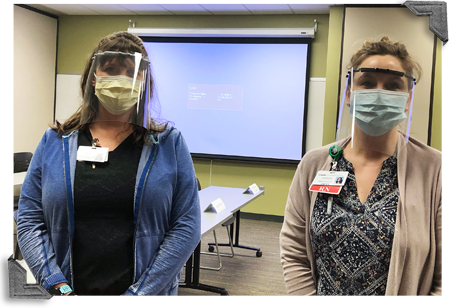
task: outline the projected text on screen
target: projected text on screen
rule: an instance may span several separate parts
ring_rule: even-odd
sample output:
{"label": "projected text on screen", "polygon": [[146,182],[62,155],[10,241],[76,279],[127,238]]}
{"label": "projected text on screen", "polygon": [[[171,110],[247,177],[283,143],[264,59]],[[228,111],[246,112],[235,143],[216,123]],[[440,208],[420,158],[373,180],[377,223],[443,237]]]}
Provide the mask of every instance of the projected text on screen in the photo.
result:
{"label": "projected text on screen", "polygon": [[238,85],[219,85],[197,84],[188,84],[188,109],[195,109],[218,110],[229,110],[242,111],[243,87]]}

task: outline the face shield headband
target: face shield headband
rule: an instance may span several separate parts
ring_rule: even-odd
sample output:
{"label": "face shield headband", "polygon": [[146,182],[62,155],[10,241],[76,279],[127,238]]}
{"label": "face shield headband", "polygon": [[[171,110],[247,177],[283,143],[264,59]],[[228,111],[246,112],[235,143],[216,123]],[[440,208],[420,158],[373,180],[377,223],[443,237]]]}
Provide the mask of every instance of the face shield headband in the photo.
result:
{"label": "face shield headband", "polygon": [[[360,68],[355,71],[352,67],[348,72],[346,76],[346,81],[345,86],[340,105],[338,118],[337,129],[337,133],[339,130],[341,125],[344,102],[346,98],[347,89],[350,76],[351,78],[351,92],[352,94],[354,81],[353,80],[354,73],[359,72],[366,73],[379,73],[390,74],[398,76],[407,78],[408,82],[408,87],[411,89],[412,93],[409,111],[406,135],[406,143],[408,142],[410,133],[411,122],[413,106],[414,94],[414,90],[416,82],[416,78],[403,72],[393,70],[377,68]],[[353,118],[352,125],[352,135],[353,137],[354,128],[353,126],[355,122]],[[338,135],[336,139],[340,139]],[[355,113],[352,115],[355,116]]]}
{"label": "face shield headband", "polygon": [[[148,129],[150,125],[150,84],[149,60],[140,53],[130,53],[111,51],[104,51],[94,55],[86,84],[82,109],[81,124],[89,123],[97,120],[120,121],[142,126]],[[106,117],[100,118],[102,109],[104,109]]]}

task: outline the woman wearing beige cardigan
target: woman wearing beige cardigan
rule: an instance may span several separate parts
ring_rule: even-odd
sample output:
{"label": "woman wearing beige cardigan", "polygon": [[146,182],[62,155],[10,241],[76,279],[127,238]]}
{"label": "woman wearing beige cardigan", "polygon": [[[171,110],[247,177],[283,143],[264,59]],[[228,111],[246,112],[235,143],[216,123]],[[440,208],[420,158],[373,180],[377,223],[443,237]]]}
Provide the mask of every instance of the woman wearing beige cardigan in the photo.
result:
{"label": "woman wearing beige cardigan", "polygon": [[[339,137],[346,136],[333,144],[307,152],[299,164],[290,188],[280,237],[281,255],[287,292],[293,295],[441,295],[441,153],[409,136],[414,87],[420,76],[420,66],[411,59],[403,44],[394,43],[385,37],[379,41],[366,42],[352,57],[348,74],[348,89],[345,93],[344,108],[348,113],[347,122],[339,116]],[[337,176],[348,176],[337,195],[320,192],[312,184],[326,185],[323,177],[316,176],[319,171],[332,171]],[[346,126],[350,134],[343,132]]]}

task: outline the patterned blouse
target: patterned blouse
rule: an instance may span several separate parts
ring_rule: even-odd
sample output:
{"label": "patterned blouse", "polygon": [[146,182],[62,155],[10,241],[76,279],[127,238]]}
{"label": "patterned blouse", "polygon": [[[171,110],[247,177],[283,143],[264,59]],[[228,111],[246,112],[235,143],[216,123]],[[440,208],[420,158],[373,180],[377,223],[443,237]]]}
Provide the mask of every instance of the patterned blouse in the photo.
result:
{"label": "patterned blouse", "polygon": [[319,193],[315,203],[311,219],[311,239],[316,260],[318,276],[317,295],[385,295],[396,217],[399,194],[397,175],[397,160],[395,155],[386,159],[364,204],[358,199],[356,184],[352,163],[343,157],[339,159],[337,166],[338,171],[348,171],[349,175],[339,195],[333,195],[333,202],[331,215],[327,215],[327,194]]}

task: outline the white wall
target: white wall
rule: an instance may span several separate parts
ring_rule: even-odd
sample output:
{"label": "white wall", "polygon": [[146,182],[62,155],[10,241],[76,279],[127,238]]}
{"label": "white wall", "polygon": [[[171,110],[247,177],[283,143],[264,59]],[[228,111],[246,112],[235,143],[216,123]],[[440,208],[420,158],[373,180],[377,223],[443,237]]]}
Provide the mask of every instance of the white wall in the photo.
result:
{"label": "white wall", "polygon": [[65,121],[69,117],[78,109],[81,104],[82,100],[80,88],[80,83],[81,75],[74,74],[57,74],[56,91],[56,112],[55,119],[61,123]]}
{"label": "white wall", "polygon": [[14,5],[14,124],[14,152],[34,152],[37,145],[48,126],[53,123],[54,111],[57,33],[57,19],[40,14]]}
{"label": "white wall", "polygon": [[[54,114],[57,36],[57,19],[40,14],[14,5],[14,76],[13,80],[14,84],[13,128],[14,127],[13,152],[34,152],[44,132],[53,122]],[[20,189],[14,187],[14,195],[19,195]],[[12,167],[14,158],[10,157]]]}
{"label": "white wall", "polygon": [[325,92],[326,78],[310,78],[308,100],[307,128],[306,139],[306,152],[312,149],[314,149],[322,146],[323,132],[323,128],[325,96]]}

